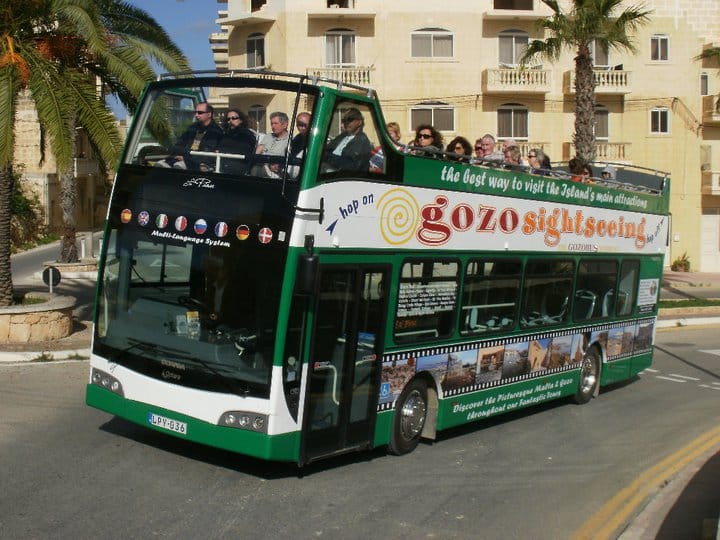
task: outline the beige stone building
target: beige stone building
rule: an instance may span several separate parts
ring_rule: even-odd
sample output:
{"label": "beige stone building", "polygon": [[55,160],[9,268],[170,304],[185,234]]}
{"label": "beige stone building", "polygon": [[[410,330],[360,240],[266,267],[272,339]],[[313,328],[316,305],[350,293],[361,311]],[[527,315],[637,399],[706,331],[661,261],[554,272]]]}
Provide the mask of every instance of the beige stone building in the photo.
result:
{"label": "beige stone building", "polygon": [[[46,141],[44,155],[42,151],[41,131],[36,110],[33,101],[26,95],[21,95],[16,112],[14,160],[15,168],[22,174],[23,182],[22,187],[28,195],[32,194],[36,196],[43,210],[44,225],[52,230],[59,231],[62,227],[62,214],[60,206],[60,189],[57,165],[49,143]],[[104,222],[109,194],[109,181],[100,171],[99,163],[90,144],[87,136],[81,128],[76,133],[75,153],[72,166],[78,187],[78,197],[76,211],[77,229],[100,229]]]}
{"label": "beige stone building", "polygon": [[[326,76],[373,87],[380,97],[386,121],[398,121],[407,142],[418,124],[429,121],[442,131],[446,142],[460,134],[471,141],[488,132],[500,139],[515,138],[526,156],[530,147],[542,147],[556,163],[573,157],[572,139],[574,116],[573,55],[568,50],[559,61],[520,69],[517,61],[529,40],[543,37],[535,24],[551,12],[540,0],[448,0],[441,2],[362,0],[219,0],[218,22],[222,31],[209,36],[217,67],[234,69],[261,68]],[[695,60],[705,47],[720,46],[720,2],[716,0],[645,0],[645,7],[652,11],[651,22],[634,35],[638,54],[595,49],[597,164],[612,162],[668,171],[672,177],[672,228],[667,264],[686,251],[695,271],[720,271],[720,113],[718,106],[720,71],[717,62]],[[230,96],[218,99],[246,109],[262,128],[270,112],[288,105],[274,102],[272,95],[258,95],[252,103],[235,103]]]}

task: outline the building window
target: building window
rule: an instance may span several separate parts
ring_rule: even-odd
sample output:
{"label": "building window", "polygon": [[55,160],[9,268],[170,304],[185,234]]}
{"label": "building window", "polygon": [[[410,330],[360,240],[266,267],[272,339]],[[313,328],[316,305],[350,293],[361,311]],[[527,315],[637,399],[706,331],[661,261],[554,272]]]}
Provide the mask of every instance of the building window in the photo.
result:
{"label": "building window", "polygon": [[665,108],[655,108],[651,110],[651,134],[669,134],[669,109]]}
{"label": "building window", "polygon": [[452,335],[457,309],[457,297],[459,285],[459,262],[452,260],[441,259],[435,260],[411,260],[402,265],[398,291],[396,314],[394,325],[394,338],[397,343],[407,343],[430,340]]}
{"label": "building window", "polygon": [[609,57],[609,52],[606,46],[605,46],[597,39],[590,42],[590,52],[593,59],[593,67],[602,69],[605,68],[609,68],[610,64]]}
{"label": "building window", "polygon": [[423,28],[412,33],[411,38],[411,56],[414,58],[449,58],[453,57],[453,34],[446,30],[441,28]]}
{"label": "building window", "polygon": [[507,30],[499,33],[499,66],[502,68],[514,68],[519,66],[520,60],[526,51],[528,44],[528,33],[518,30]]}
{"label": "building window", "polygon": [[454,131],[454,108],[443,102],[425,102],[416,105],[411,108],[411,131],[415,131],[416,127],[422,124],[430,124],[440,131]]}
{"label": "building window", "polygon": [[326,67],[332,67],[339,68],[356,66],[356,46],[355,33],[347,29],[332,29],[325,34],[325,51],[326,57],[325,59]]}
{"label": "building window", "polygon": [[259,133],[266,133],[267,129],[266,118],[266,108],[261,105],[252,105],[248,110],[248,115],[250,119],[252,129],[252,124],[254,123],[254,129]]}
{"label": "building window", "polygon": [[260,33],[252,33],[247,40],[247,68],[252,68],[263,67],[265,64],[264,35]]}
{"label": "building window", "polygon": [[669,57],[669,40],[668,36],[660,35],[655,35],[651,37],[651,61],[668,61]]}
{"label": "building window", "polygon": [[709,88],[709,80],[708,73],[704,72],[700,74],[700,92],[701,96],[706,96],[710,95]]}
{"label": "building window", "polygon": [[607,108],[601,105],[597,105],[595,108],[595,115],[594,113],[595,120],[594,127],[595,139],[605,141],[609,140],[609,112]]}
{"label": "building window", "polygon": [[497,134],[499,139],[506,139],[510,138],[524,140],[528,140],[528,110],[524,105],[510,103],[502,105],[497,112],[497,119],[498,125]]}

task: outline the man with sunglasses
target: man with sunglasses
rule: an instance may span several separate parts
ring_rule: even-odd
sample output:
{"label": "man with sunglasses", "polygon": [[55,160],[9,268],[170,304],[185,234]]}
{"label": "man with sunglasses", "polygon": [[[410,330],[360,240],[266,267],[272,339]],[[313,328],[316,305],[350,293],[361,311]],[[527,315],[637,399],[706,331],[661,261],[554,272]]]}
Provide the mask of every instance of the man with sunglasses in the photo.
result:
{"label": "man with sunglasses", "polygon": [[213,118],[213,107],[205,101],[196,105],[194,113],[195,120],[170,149],[170,156],[165,160],[157,162],[157,166],[207,171],[211,170],[215,162],[214,158],[191,156],[192,151],[212,152],[216,151],[223,136],[223,131]]}
{"label": "man with sunglasses", "polygon": [[343,115],[342,120],[343,132],[329,142],[323,155],[323,172],[331,172],[339,170],[359,172],[369,170],[369,161],[373,146],[368,137],[363,131],[364,125],[364,118],[361,112],[356,108],[348,108]]}

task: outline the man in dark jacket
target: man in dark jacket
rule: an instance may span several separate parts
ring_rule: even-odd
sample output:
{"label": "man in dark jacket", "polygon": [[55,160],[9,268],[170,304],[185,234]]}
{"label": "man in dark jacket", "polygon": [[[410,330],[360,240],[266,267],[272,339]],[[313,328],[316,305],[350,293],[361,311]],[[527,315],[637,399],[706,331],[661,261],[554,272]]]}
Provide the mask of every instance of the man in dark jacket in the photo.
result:
{"label": "man in dark jacket", "polygon": [[159,166],[187,169],[211,170],[215,164],[215,158],[209,157],[191,156],[190,151],[215,152],[223,136],[223,131],[213,118],[213,107],[206,102],[197,103],[194,113],[196,119],[178,139],[170,150],[170,156],[164,161],[158,162]]}
{"label": "man in dark jacket", "polygon": [[369,160],[374,146],[363,131],[364,125],[364,119],[360,111],[355,108],[350,108],[345,113],[342,119],[343,132],[328,143],[323,156],[323,166],[324,172],[330,172],[340,170],[357,172],[368,171],[369,167]]}

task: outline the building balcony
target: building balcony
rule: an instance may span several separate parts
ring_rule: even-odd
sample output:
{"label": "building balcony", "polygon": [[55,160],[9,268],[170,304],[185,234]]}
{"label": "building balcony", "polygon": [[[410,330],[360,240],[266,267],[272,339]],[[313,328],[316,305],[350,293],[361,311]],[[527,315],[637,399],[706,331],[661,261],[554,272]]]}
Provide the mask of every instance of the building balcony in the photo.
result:
{"label": "building balcony", "polygon": [[548,18],[552,15],[552,11],[538,0],[492,0],[492,7],[483,12],[483,19],[488,20],[528,20],[532,21],[544,18]]}
{"label": "building balcony", "polygon": [[307,11],[308,20],[319,19],[374,19],[377,12],[362,8],[363,1],[359,0],[316,0],[316,6]]}
{"label": "building balcony", "polygon": [[358,66],[356,67],[335,67],[307,68],[306,73],[309,77],[319,77],[339,81],[346,84],[353,84],[363,86],[367,86],[371,85],[371,73],[373,68],[365,66]]}
{"label": "building balcony", "polygon": [[[595,148],[596,152],[595,161],[600,162],[605,162],[625,164],[631,164],[631,143],[621,142],[596,141]],[[575,147],[572,142],[564,143],[564,150],[562,158],[565,162],[576,155]]]}
{"label": "building balcony", "polygon": [[488,94],[519,93],[548,93],[551,89],[551,71],[540,69],[501,68],[497,69],[485,69],[483,76],[483,92]]}
{"label": "building balcony", "polygon": [[720,195],[720,172],[707,170],[702,172],[702,195]]}
{"label": "building balcony", "polygon": [[[615,95],[623,95],[631,92],[631,71],[612,69],[594,69],[595,91],[596,94]],[[575,70],[570,70],[567,78],[568,82],[566,94],[575,94]]]}
{"label": "building balcony", "polygon": [[703,96],[703,113],[702,120],[705,125],[717,126],[720,125],[720,95],[710,95],[708,96]]}
{"label": "building balcony", "polygon": [[237,0],[228,4],[227,17],[223,18],[222,22],[218,22],[218,24],[236,26],[252,24],[269,23],[276,21],[277,17],[277,5],[274,10],[272,0],[268,6],[265,1],[247,0]]}

